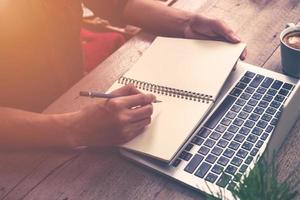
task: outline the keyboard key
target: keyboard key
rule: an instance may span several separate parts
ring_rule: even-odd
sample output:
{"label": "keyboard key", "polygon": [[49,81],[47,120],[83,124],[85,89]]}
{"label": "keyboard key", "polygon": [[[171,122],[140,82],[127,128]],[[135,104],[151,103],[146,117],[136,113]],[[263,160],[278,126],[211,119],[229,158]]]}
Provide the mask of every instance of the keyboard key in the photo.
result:
{"label": "keyboard key", "polygon": [[253,106],[247,105],[243,108],[243,111],[250,113],[254,108]]}
{"label": "keyboard key", "polygon": [[264,76],[257,74],[259,75],[256,75],[254,79],[251,81],[250,86],[256,88],[257,88],[264,78]]}
{"label": "keyboard key", "polygon": [[237,88],[234,88],[230,93],[230,95],[232,95],[236,97],[239,97],[242,92],[242,90]]}
{"label": "keyboard key", "polygon": [[261,140],[260,140],[256,143],[255,147],[259,148],[265,143]]}
{"label": "keyboard key", "polygon": [[232,150],[227,148],[223,154],[225,156],[229,158],[230,158],[234,155],[235,151]]}
{"label": "keyboard key", "polygon": [[204,146],[201,146],[199,150],[198,149],[198,153],[202,154],[203,155],[207,155],[210,150],[210,149]]}
{"label": "keyboard key", "polygon": [[268,138],[269,134],[268,135],[265,131],[265,134],[264,132],[260,138],[262,140],[266,140]]}
{"label": "keyboard key", "polygon": [[236,86],[236,88],[242,89],[242,90],[246,88],[247,86],[248,85],[242,82],[239,82]]}
{"label": "keyboard key", "polygon": [[245,122],[245,126],[249,128],[252,128],[255,124],[255,122],[250,120],[248,120]]}
{"label": "keyboard key", "polygon": [[264,101],[271,102],[273,98],[273,96],[266,94],[263,98]]}
{"label": "keyboard key", "polygon": [[201,128],[199,132],[196,134],[204,138],[208,137],[211,132],[210,130],[204,127],[202,128]]}
{"label": "keyboard key", "polygon": [[237,175],[236,173],[233,180],[236,182],[239,182],[241,180],[242,174],[241,173],[237,173]]}
{"label": "keyboard key", "polygon": [[179,156],[179,158],[180,158],[187,161],[192,157],[192,154],[188,152],[184,151],[183,150]]}
{"label": "keyboard key", "polygon": [[240,98],[245,99],[243,100],[247,100],[252,96],[249,94],[244,92],[241,96]]}
{"label": "keyboard key", "polygon": [[271,107],[278,108],[280,107],[281,103],[277,101],[273,100],[270,105]]}
{"label": "keyboard key", "polygon": [[252,156],[248,156],[246,160],[245,159],[245,163],[249,165],[251,163],[253,159],[253,157]]}
{"label": "keyboard key", "polygon": [[269,107],[268,109],[267,107],[266,113],[271,114],[269,115],[274,115],[276,113],[276,109],[271,107]]}
{"label": "keyboard key", "polygon": [[199,145],[201,145],[204,141],[204,139],[196,136],[190,141],[194,144]]}
{"label": "keyboard key", "polygon": [[215,143],[217,143],[213,140],[209,139],[207,139],[204,144],[205,146],[210,147],[214,146]]}
{"label": "keyboard key", "polygon": [[238,117],[242,119],[246,119],[249,115],[249,114],[243,111],[241,111],[238,116]]}
{"label": "keyboard key", "polygon": [[205,126],[211,129],[215,128],[215,127],[222,118],[227,111],[232,105],[236,99],[237,98],[229,95],[223,100],[223,101],[217,109],[208,120],[205,124]]}
{"label": "keyboard key", "polygon": [[189,163],[185,168],[184,170],[189,173],[193,173],[204,158],[204,157],[198,154],[194,155],[194,156]]}
{"label": "keyboard key", "polygon": [[229,148],[234,149],[232,150],[237,150],[239,148],[240,144],[234,141],[233,141],[229,144]]}
{"label": "keyboard key", "polygon": [[180,159],[176,159],[172,164],[173,167],[177,167],[181,162],[181,160]]}
{"label": "keyboard key", "polygon": [[240,81],[247,84],[251,81],[251,78],[245,77],[246,76],[242,77]]}
{"label": "keyboard key", "polygon": [[236,102],[237,105],[242,106],[246,104],[246,101],[242,99],[238,99]]}
{"label": "keyboard key", "polygon": [[259,102],[258,106],[262,107],[263,108],[267,108],[269,104],[269,102],[265,101],[264,102],[263,100]]}
{"label": "keyboard key", "polygon": [[245,127],[242,127],[239,131],[240,134],[244,135],[248,135],[248,134],[250,131],[251,130]]}
{"label": "keyboard key", "polygon": [[269,89],[267,93],[268,94],[272,96],[275,96],[277,94],[277,90],[271,89]]}
{"label": "keyboard key", "polygon": [[263,87],[259,87],[257,90],[257,92],[263,95],[266,93],[267,89]]}
{"label": "keyboard key", "polygon": [[218,180],[216,184],[219,186],[224,188],[225,187],[226,187],[231,180],[232,178],[231,176],[224,173],[223,173]]}
{"label": "keyboard key", "polygon": [[217,174],[221,174],[224,170],[224,167],[221,166],[217,164],[215,164],[211,170],[213,172]]}
{"label": "keyboard key", "polygon": [[194,145],[191,143],[189,143],[185,148],[186,151],[190,151],[193,147]]}
{"label": "keyboard key", "polygon": [[226,129],[226,127],[222,125],[218,125],[215,130],[221,133],[223,133]]}
{"label": "keyboard key", "polygon": [[237,134],[234,138],[235,141],[242,143],[244,140],[245,138],[246,137],[240,134]]}
{"label": "keyboard key", "polygon": [[244,76],[246,77],[253,78],[256,74],[252,72],[248,71],[247,71]]}
{"label": "keyboard key", "polygon": [[228,128],[228,132],[229,131],[233,133],[236,133],[237,132],[239,128],[237,126],[232,125]]}
{"label": "keyboard key", "polygon": [[276,126],[278,122],[278,119],[277,118],[273,118],[270,123],[271,125]]}
{"label": "keyboard key", "polygon": [[202,178],[204,177],[211,167],[211,165],[205,162],[203,162],[198,169],[195,174],[197,176],[201,178]]}
{"label": "keyboard key", "polygon": [[274,127],[274,126],[269,125],[266,129],[265,131],[268,133],[271,133],[273,131]]}
{"label": "keyboard key", "polygon": [[276,81],[272,84],[271,88],[276,89],[274,90],[278,90],[283,84],[283,82],[278,80],[274,80]]}
{"label": "keyboard key", "polygon": [[280,95],[276,95],[275,99],[273,99],[279,102],[283,102],[285,98],[284,96]]}
{"label": "keyboard key", "polygon": [[248,105],[255,106],[257,105],[258,101],[254,99],[251,99],[248,101]]}
{"label": "keyboard key", "polygon": [[205,180],[210,182],[213,183],[215,182],[218,177],[217,175],[210,173],[206,176]]}
{"label": "keyboard key", "polygon": [[260,128],[259,127],[255,127],[252,131],[252,133],[258,136],[260,136],[263,130]]}
{"label": "keyboard key", "polygon": [[205,160],[210,163],[213,164],[214,164],[214,163],[217,159],[217,157],[211,154],[209,154],[206,158]]}
{"label": "keyboard key", "polygon": [[226,133],[221,137],[224,139],[228,140],[229,141],[233,138],[234,134],[228,132],[224,132]]}
{"label": "keyboard key", "polygon": [[228,144],[229,142],[225,140],[221,139],[222,140],[218,140],[220,141],[216,144],[220,147],[225,148]]}
{"label": "keyboard key", "polygon": [[255,89],[255,88],[248,86],[245,91],[246,92],[250,94],[254,93]]}
{"label": "keyboard key", "polygon": [[258,120],[260,116],[256,114],[252,113],[249,118],[249,119],[253,121],[257,121]]}
{"label": "keyboard key", "polygon": [[231,111],[238,112],[241,110],[241,106],[235,105],[233,105],[231,109]]}
{"label": "keyboard key", "polygon": [[230,119],[234,119],[236,117],[237,113],[230,111],[226,114],[226,117]]}
{"label": "keyboard key", "polygon": [[219,164],[225,166],[228,164],[229,160],[228,158],[221,156],[217,162]]}
{"label": "keyboard key", "polygon": [[227,126],[233,121],[228,118],[223,118],[221,122],[222,125]]}
{"label": "keyboard key", "polygon": [[246,142],[243,143],[242,148],[249,151],[252,149],[253,145],[252,143],[246,141]]}
{"label": "keyboard key", "polygon": [[222,153],[223,149],[220,148],[216,146],[216,147],[213,148],[211,152],[216,155],[218,156]]}
{"label": "keyboard key", "polygon": [[278,111],[275,115],[276,118],[280,118],[281,114],[281,111]]}
{"label": "keyboard key", "polygon": [[239,172],[243,173],[246,172],[246,171],[248,167],[248,166],[244,164],[240,167]]}
{"label": "keyboard key", "polygon": [[236,118],[233,123],[233,124],[237,126],[241,126],[244,122],[245,121],[239,118]]}
{"label": "keyboard key", "polygon": [[254,143],[258,140],[258,137],[252,134],[250,134],[247,139],[247,141]]}
{"label": "keyboard key", "polygon": [[261,85],[262,86],[266,88],[270,88],[269,87],[272,83],[274,79],[267,77],[266,77]]}
{"label": "keyboard key", "polygon": [[237,168],[236,167],[232,165],[228,165],[226,169],[225,168],[225,172],[230,173],[228,174],[234,175],[237,170]]}
{"label": "keyboard key", "polygon": [[263,130],[267,125],[269,123],[263,120],[259,120],[261,121],[258,121],[257,126],[258,127],[262,128]]}
{"label": "keyboard key", "polygon": [[260,107],[256,107],[254,110],[254,114],[255,113],[259,115],[262,115],[260,114],[264,113],[264,108]]}
{"label": "keyboard key", "polygon": [[278,94],[285,96],[287,96],[289,92],[288,90],[282,89],[281,89]]}
{"label": "keyboard key", "polygon": [[256,93],[254,93],[252,97],[252,98],[256,100],[260,100],[262,98],[262,94]]}
{"label": "keyboard key", "polygon": [[216,132],[213,132],[210,136],[211,139],[218,140],[221,136],[221,134]]}
{"label": "keyboard key", "polygon": [[287,90],[291,90],[293,87],[293,85],[292,84],[284,83],[285,84],[281,87]]}
{"label": "keyboard key", "polygon": [[268,114],[263,114],[263,117],[262,115],[261,119],[266,121],[269,122],[272,118],[272,116]]}
{"label": "keyboard key", "polygon": [[259,149],[255,148],[251,150],[250,155],[252,156],[256,156],[257,152],[258,154],[258,150]]}
{"label": "keyboard key", "polygon": [[236,166],[240,166],[242,164],[243,160],[237,157],[234,157],[231,162],[231,164],[235,165]]}
{"label": "keyboard key", "polygon": [[240,149],[237,153],[236,155],[241,158],[245,158],[247,156],[248,152],[246,150]]}

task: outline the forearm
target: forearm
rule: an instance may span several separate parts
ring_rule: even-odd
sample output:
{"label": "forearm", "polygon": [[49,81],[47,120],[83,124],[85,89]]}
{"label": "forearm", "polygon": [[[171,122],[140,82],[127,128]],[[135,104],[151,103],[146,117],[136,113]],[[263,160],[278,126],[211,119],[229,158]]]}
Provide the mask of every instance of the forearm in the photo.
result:
{"label": "forearm", "polygon": [[184,35],[184,30],[187,25],[192,17],[192,13],[172,8],[163,5],[157,2],[150,0],[140,1],[142,0],[129,0],[125,8],[123,13],[124,17],[129,23],[142,27],[148,31],[161,35],[183,37]]}
{"label": "forearm", "polygon": [[15,109],[7,108],[0,107],[0,144],[1,148],[23,149],[30,148],[51,148],[55,147],[64,148],[68,148],[69,144],[68,138],[67,125],[62,123],[60,115],[48,115],[23,111]]}

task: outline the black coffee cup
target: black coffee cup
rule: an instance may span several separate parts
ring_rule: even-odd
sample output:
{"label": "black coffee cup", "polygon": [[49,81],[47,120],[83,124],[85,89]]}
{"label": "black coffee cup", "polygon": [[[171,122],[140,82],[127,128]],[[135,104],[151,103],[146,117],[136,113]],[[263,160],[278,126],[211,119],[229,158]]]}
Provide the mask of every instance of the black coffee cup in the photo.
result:
{"label": "black coffee cup", "polygon": [[291,23],[289,24],[288,24],[286,29],[282,31],[280,36],[281,46],[281,55],[282,69],[285,74],[298,78],[300,78],[300,49],[293,47],[290,45],[285,41],[285,37],[293,33],[298,33],[298,31],[300,35],[300,26],[295,26],[297,25]]}

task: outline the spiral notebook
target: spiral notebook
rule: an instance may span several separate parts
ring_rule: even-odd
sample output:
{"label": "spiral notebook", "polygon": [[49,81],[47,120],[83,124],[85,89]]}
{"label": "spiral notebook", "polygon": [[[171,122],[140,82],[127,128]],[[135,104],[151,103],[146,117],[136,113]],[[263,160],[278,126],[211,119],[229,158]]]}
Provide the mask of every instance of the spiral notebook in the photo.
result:
{"label": "spiral notebook", "polygon": [[163,102],[154,104],[154,112],[151,123],[142,133],[129,142],[120,147],[150,156],[165,162],[170,162],[180,148],[189,137],[197,126],[204,118],[214,103],[223,85],[239,57],[245,47],[244,43],[234,44],[216,41],[181,39],[175,38],[157,37],[152,44],[134,66],[111,87],[110,91],[127,84],[133,84],[139,89],[146,93],[152,93]]}

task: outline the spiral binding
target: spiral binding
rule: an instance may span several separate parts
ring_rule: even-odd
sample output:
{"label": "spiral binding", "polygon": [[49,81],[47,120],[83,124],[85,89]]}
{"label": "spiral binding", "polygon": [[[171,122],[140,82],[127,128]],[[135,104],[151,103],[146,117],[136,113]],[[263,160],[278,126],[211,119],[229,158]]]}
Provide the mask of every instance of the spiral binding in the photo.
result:
{"label": "spiral binding", "polygon": [[125,77],[121,77],[118,81],[118,83],[125,85],[130,84],[132,84],[139,89],[146,91],[163,95],[171,96],[176,98],[180,98],[188,100],[196,101],[204,103],[209,103],[214,101],[211,95],[209,95],[198,93],[172,88],[154,84],[133,79]]}

